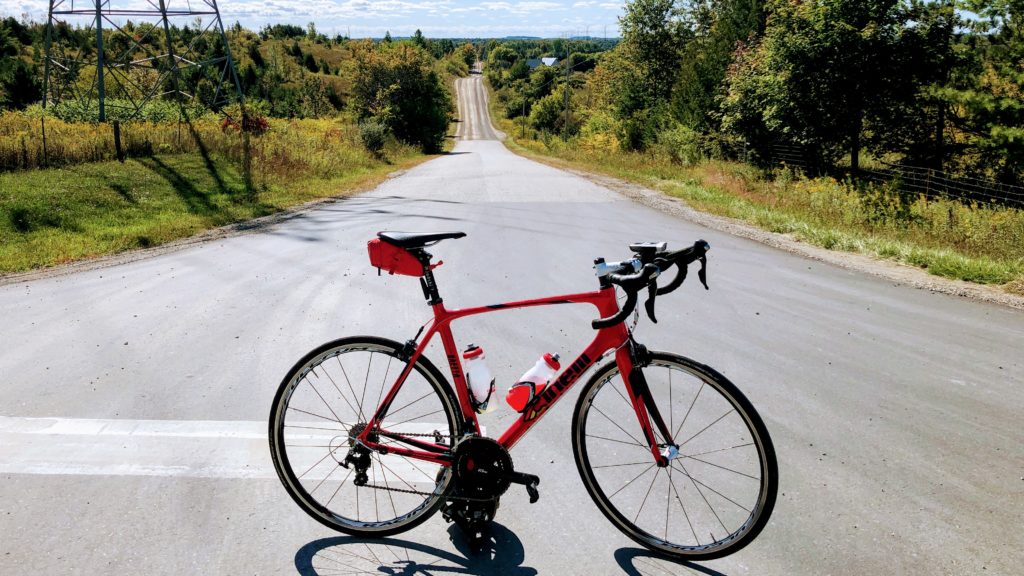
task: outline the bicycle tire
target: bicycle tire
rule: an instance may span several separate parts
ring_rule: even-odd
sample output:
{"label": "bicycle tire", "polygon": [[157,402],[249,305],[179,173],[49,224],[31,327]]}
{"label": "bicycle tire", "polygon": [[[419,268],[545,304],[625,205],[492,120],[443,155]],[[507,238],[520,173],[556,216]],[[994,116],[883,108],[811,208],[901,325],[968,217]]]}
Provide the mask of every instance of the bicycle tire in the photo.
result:
{"label": "bicycle tire", "polygon": [[[650,352],[650,363],[642,370],[661,413],[679,446],[679,454],[665,469],[656,466],[641,432],[621,378],[614,378],[620,372],[614,360],[601,367],[586,384],[578,399],[573,418],[573,453],[586,489],[603,514],[626,536],[656,553],[678,560],[707,560],[732,554],[752,542],[766,525],[774,507],[778,486],[778,468],[774,449],[765,424],[745,396],[729,380],[711,368],[681,356],[663,352]],[[750,477],[757,481],[756,495],[738,495],[739,489],[730,486],[726,495],[699,478],[697,472],[721,478],[746,492]],[[665,515],[653,510],[655,522],[647,519],[639,526],[639,518],[653,492],[657,498],[664,489]],[[691,399],[684,391],[687,385],[674,386],[672,373],[689,376],[699,387]],[[728,438],[718,450],[705,432],[714,429]],[[707,526],[695,527],[694,522],[701,519],[714,528],[708,530],[708,542],[700,542]],[[631,443],[626,460],[634,459],[640,462],[604,464],[621,458]],[[640,494],[632,486],[648,489],[638,507],[635,503]],[[669,376],[666,394],[664,379],[657,371],[667,367]],[[721,516],[736,520],[736,528],[729,528]],[[602,436],[606,427],[620,436]],[[649,467],[633,478],[633,473],[648,463]],[[648,471],[655,470],[650,485],[646,482]],[[687,409],[681,421],[674,418],[683,409]],[[711,416],[696,413],[694,409],[711,412]],[[600,394],[610,389],[617,394]],[[631,478],[619,486],[622,477]],[[722,408],[727,411],[715,420]],[[685,500],[692,502],[689,512]],[[686,430],[689,418],[695,418]],[[727,462],[713,460],[728,457]]]}
{"label": "bicycle tire", "polygon": [[[339,483],[336,476],[322,493],[318,491],[337,472],[352,443],[353,425],[366,421],[367,414],[376,409],[382,396],[408,363],[400,352],[404,346],[390,339],[367,336],[355,336],[328,342],[310,352],[297,362],[284,378],[274,398],[269,421],[269,443],[275,470],[288,493],[303,511],[324,525],[341,532],[361,536],[381,537],[406,531],[427,520],[442,504],[451,484],[450,468],[391,454],[372,453],[368,474],[371,484],[428,492],[427,497],[365,487],[374,494],[361,497],[368,507],[371,497],[376,514],[371,518],[368,509],[364,519],[360,508],[361,488],[347,483],[352,474],[351,468]],[[446,436],[448,445],[453,445],[463,431],[457,399],[447,381],[426,357],[420,356],[382,422],[385,428],[429,433],[434,429]],[[364,385],[360,393],[349,377],[366,356]],[[370,404],[366,396],[371,380],[381,382],[370,391],[377,394],[377,404]],[[381,361],[374,365],[375,355],[389,359],[379,379]],[[295,469],[301,456],[306,461],[299,466],[305,469],[310,460],[313,466],[298,474]],[[389,503],[394,517],[380,518],[380,508],[387,510]],[[402,514],[398,509],[395,498],[402,502]],[[324,500],[335,482],[338,487]],[[399,413],[410,407],[415,408],[398,417]],[[312,392],[301,389],[305,383]],[[332,504],[345,489],[337,504]],[[346,424],[348,416],[356,421]],[[443,420],[436,416],[443,411]]]}

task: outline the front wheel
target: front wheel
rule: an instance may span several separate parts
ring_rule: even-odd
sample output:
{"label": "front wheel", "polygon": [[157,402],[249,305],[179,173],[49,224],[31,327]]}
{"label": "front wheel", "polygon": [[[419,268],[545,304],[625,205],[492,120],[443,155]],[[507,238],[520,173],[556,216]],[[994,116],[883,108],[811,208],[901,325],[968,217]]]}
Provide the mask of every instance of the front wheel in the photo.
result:
{"label": "front wheel", "polygon": [[751,404],[730,381],[714,370],[681,356],[660,352],[650,352],[650,363],[642,369],[653,399],[679,450],[666,467],[658,467],[645,439],[616,362],[601,367],[581,392],[573,419],[573,447],[577,466],[589,493],[604,515],[627,536],[653,551],[681,560],[706,560],[731,554],[750,543],[766,525],[776,500],[778,474],[775,453],[766,428]]}
{"label": "front wheel", "polygon": [[[332,341],[310,352],[291,369],[282,382],[273,402],[269,428],[270,450],[279,478],[296,503],[314,519],[341,532],[364,536],[384,536],[407,530],[426,520],[440,506],[451,482],[450,468],[392,453],[384,454],[361,448],[355,440],[408,364],[402,344],[382,338],[359,336]],[[458,402],[443,375],[422,355],[408,374],[383,417],[377,421],[381,428],[453,447],[461,432]],[[363,468],[345,459],[352,452],[362,457]],[[377,441],[386,446],[396,442],[380,436]]]}

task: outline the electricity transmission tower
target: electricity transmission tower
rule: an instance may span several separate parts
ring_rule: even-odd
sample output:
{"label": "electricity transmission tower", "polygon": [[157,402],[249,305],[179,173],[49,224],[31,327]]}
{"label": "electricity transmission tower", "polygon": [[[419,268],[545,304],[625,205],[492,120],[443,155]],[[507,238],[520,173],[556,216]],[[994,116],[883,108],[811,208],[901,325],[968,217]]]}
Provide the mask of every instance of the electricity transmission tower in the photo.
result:
{"label": "electricity transmission tower", "polygon": [[99,110],[94,119],[104,122],[109,117],[126,119],[138,117],[147,103],[156,100],[169,100],[180,103],[198,103],[216,110],[233,101],[242,102],[242,91],[216,0],[78,0],[50,0],[45,40],[45,63],[43,105],[63,103],[73,104],[90,113]]}

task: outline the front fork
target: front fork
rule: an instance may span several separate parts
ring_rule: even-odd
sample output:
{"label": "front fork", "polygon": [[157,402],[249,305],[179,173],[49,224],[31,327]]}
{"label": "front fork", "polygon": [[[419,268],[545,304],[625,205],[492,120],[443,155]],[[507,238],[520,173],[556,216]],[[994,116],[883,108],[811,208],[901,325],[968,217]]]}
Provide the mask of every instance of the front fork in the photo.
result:
{"label": "front fork", "polygon": [[[650,363],[650,356],[645,346],[636,342],[630,334],[627,344],[616,352],[621,374],[627,374],[624,380],[640,425],[646,440],[657,465],[663,468],[669,466],[670,461],[677,457],[679,447],[674,441],[672,432],[666,424],[654,399],[642,370]],[[656,433],[660,435],[664,442],[659,442]]]}

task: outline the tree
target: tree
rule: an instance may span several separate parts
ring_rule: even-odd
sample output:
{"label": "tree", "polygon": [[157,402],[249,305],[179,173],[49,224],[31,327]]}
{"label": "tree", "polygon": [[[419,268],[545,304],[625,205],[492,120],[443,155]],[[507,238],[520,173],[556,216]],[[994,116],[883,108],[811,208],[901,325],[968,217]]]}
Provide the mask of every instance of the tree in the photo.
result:
{"label": "tree", "polygon": [[415,32],[412,40],[415,45],[426,50],[427,46],[427,42],[421,31],[418,28]]}
{"label": "tree", "polygon": [[453,107],[451,97],[443,81],[435,71],[430,55],[424,50],[408,43],[383,44],[375,48],[362,43],[356,51],[357,73],[352,92],[353,106],[360,120],[374,119],[384,124],[397,137],[407,142],[420,145],[426,152],[436,152],[440,149],[447,131]]}
{"label": "tree", "polygon": [[29,105],[40,100],[42,95],[36,67],[19,58],[23,47],[18,38],[19,29],[9,29],[7,20],[0,22],[0,107],[24,108]]}
{"label": "tree", "polygon": [[857,172],[866,122],[888,118],[889,111],[907,97],[906,91],[897,89],[906,71],[901,69],[898,54],[900,33],[906,21],[906,11],[902,10],[899,0],[823,0],[797,3],[786,0],[772,0],[764,37],[753,52],[742,54],[730,74],[728,95],[723,102],[724,124],[761,147],[762,155],[768,155],[766,136],[776,141],[804,146],[812,164],[834,165],[841,155],[849,152],[851,169]]}
{"label": "tree", "polygon": [[649,87],[650,99],[662,102],[667,101],[680,70],[682,53],[689,31],[683,19],[684,12],[676,5],[675,0],[633,0],[625,5],[625,14],[618,18],[625,52],[635,63]]}
{"label": "tree", "polygon": [[971,53],[978,59],[973,63],[973,74],[956,79],[938,92],[951,109],[958,112],[951,120],[959,136],[963,150],[959,165],[961,169],[981,177],[987,177],[1013,184],[1024,184],[1024,65],[1024,0],[965,0],[961,6],[980,17],[973,23],[974,40]]}
{"label": "tree", "polygon": [[763,34],[766,14],[764,0],[696,0],[688,4],[688,20],[693,24],[693,35],[683,50],[681,67],[673,92],[673,116],[685,125],[700,129],[716,129],[712,113],[718,105],[727,71],[739,42],[745,42]]}

